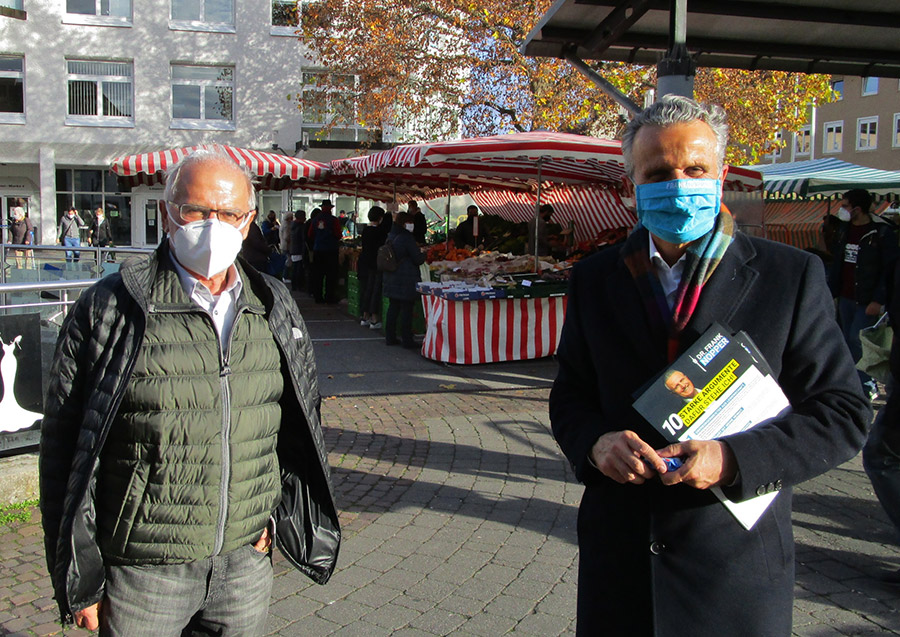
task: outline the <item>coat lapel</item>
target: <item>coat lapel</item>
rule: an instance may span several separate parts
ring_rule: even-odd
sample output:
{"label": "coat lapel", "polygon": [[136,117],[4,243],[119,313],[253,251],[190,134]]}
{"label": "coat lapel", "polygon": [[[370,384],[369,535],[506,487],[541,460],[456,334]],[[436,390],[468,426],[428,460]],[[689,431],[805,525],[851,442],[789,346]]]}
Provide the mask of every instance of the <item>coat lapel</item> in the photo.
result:
{"label": "coat lapel", "polygon": [[645,307],[630,272],[620,255],[616,267],[606,284],[606,291],[602,301],[609,307],[616,307],[618,311],[613,312],[621,335],[630,342],[642,362],[652,369],[663,369],[666,363],[665,350],[665,335],[652,333]]}
{"label": "coat lapel", "polygon": [[690,321],[682,333],[679,350],[682,351],[698,339],[703,332],[709,328],[712,323],[717,321],[727,327],[756,281],[759,273],[747,263],[756,255],[756,250],[746,236],[738,232],[712,276],[702,290],[698,304]]}

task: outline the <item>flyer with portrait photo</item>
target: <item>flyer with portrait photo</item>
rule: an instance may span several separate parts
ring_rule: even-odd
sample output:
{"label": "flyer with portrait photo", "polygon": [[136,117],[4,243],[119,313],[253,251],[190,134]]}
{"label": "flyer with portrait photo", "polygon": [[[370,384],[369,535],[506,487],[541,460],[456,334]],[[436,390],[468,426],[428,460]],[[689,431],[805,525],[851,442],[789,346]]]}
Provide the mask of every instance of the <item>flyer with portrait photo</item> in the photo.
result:
{"label": "flyer with portrait photo", "polygon": [[[784,414],[790,409],[790,404],[774,377],[771,369],[747,334],[742,332],[733,335],[718,324],[714,324],[700,338],[639,396],[634,404],[635,409],[670,442],[681,442],[689,440],[710,440],[741,432]],[[774,492],[737,503],[728,500],[719,488],[711,489],[745,528],[750,529],[778,494]]]}

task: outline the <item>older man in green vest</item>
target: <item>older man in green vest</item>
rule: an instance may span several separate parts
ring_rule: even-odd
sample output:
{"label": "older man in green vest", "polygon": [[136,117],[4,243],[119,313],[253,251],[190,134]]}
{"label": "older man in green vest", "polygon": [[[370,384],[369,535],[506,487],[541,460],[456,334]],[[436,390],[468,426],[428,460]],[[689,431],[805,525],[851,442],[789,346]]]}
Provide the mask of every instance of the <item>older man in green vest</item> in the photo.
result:
{"label": "older man in green vest", "polygon": [[167,236],[152,257],[127,263],[83,294],[66,319],[59,336],[42,428],[40,475],[42,516],[48,565],[63,620],[109,635],[154,636],[190,634],[257,635],[264,629],[272,583],[271,545],[274,539],[291,564],[319,583],[327,581],[335,567],[340,535],[319,419],[319,398],[313,353],[305,325],[284,285],[236,258],[256,211],[256,197],[248,174],[222,153],[198,150],[170,169],[160,213]]}

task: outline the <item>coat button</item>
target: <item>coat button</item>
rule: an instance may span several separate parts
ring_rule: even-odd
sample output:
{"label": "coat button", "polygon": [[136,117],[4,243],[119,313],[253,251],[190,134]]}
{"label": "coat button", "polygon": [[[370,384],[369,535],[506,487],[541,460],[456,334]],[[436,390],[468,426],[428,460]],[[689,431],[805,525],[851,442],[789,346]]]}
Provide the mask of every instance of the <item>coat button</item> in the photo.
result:
{"label": "coat button", "polygon": [[650,546],[650,552],[655,555],[659,555],[665,550],[665,546],[663,542],[653,541]]}
{"label": "coat button", "polygon": [[757,487],[756,492],[757,495],[760,496],[764,495],[767,491],[766,492],[766,487],[765,485],[761,485]]}

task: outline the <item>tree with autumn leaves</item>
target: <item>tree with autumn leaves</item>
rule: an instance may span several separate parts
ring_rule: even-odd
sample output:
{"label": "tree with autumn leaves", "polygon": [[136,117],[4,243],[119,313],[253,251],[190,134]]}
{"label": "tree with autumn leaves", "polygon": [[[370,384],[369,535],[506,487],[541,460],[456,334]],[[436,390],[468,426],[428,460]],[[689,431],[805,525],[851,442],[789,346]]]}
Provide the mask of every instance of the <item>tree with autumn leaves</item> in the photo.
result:
{"label": "tree with autumn leaves", "polygon": [[[330,72],[315,75],[316,91],[298,91],[299,108],[315,108],[309,102],[326,92],[345,102],[326,127],[353,124],[376,130],[399,128],[408,132],[407,141],[422,141],[542,129],[615,137],[625,120],[618,106],[566,61],[525,57],[518,51],[528,33],[550,6],[550,0],[351,0],[324,0],[302,5],[301,39],[318,66]],[[806,122],[808,107],[831,100],[828,76],[705,68],[696,72],[695,97],[723,105],[728,113],[732,136],[726,159],[735,164],[753,163],[774,149],[772,143],[777,130],[798,130]],[[594,69],[639,104],[656,83],[656,68],[618,63],[594,63]],[[348,84],[347,75],[356,75],[357,82]]]}

